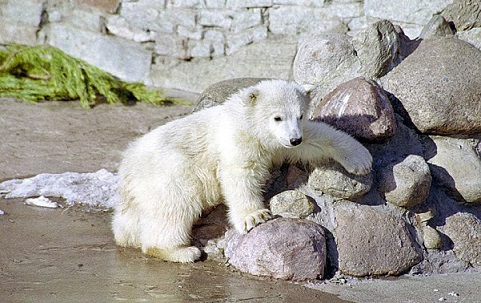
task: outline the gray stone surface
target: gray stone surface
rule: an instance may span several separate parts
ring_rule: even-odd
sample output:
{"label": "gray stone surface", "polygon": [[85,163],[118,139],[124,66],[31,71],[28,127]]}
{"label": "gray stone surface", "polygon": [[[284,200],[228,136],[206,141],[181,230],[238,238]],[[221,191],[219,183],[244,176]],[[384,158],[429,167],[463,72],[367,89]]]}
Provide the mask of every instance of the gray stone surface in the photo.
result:
{"label": "gray stone surface", "polygon": [[360,63],[355,55],[355,51],[351,43],[351,38],[346,35],[340,34],[323,34],[308,37],[299,42],[298,50],[293,65],[293,78],[297,83],[306,84],[317,85],[319,90],[316,94],[321,98],[340,84],[359,76],[361,67]]}
{"label": "gray stone surface", "polygon": [[480,142],[480,138],[474,139],[463,139],[435,136],[431,136],[431,140],[428,152],[429,159],[428,159],[434,180],[446,188],[456,196],[469,203],[481,203],[481,156],[477,153],[476,148]]}
{"label": "gray stone surface", "polygon": [[313,111],[312,119],[322,121],[342,130],[355,137],[362,140],[373,141],[382,141],[394,136],[396,129],[396,122],[393,109],[387,95],[382,88],[373,81],[363,78],[356,78],[340,85],[318,102],[314,102],[316,105]]}
{"label": "gray stone surface", "polygon": [[481,27],[481,1],[477,0],[455,0],[443,10],[442,15],[445,19],[454,23],[457,30],[462,31],[468,30],[477,27]]}
{"label": "gray stone surface", "polygon": [[384,80],[384,89],[394,94],[400,101],[416,127],[424,133],[448,135],[465,134],[475,134],[481,132],[481,95],[478,90],[481,85],[481,57],[481,51],[469,44],[456,38],[439,38],[435,39],[424,40],[415,51],[386,76]]}
{"label": "gray stone surface", "polygon": [[337,206],[337,218],[338,226],[335,232],[339,262],[339,269],[342,273],[357,276],[384,275],[397,275],[403,273],[422,260],[422,254],[420,248],[411,235],[407,225],[403,220],[390,214],[379,211],[369,206],[357,205]]}
{"label": "gray stone surface", "polygon": [[337,198],[341,198],[349,200],[354,200],[369,192],[373,183],[372,174],[360,175],[354,175],[345,171],[340,164],[334,163],[330,163],[317,168],[309,175],[308,186],[315,191],[327,194]]}
{"label": "gray stone surface", "polygon": [[456,37],[469,43],[481,50],[481,27],[479,28],[474,28],[467,31],[465,31],[457,32]]}
{"label": "gray stone surface", "polygon": [[347,28],[340,18],[334,15],[328,13],[323,9],[318,9],[309,7],[295,6],[281,6],[270,10],[269,15],[269,29],[271,33],[278,34],[297,35],[303,33],[313,33],[311,34],[327,32],[346,32]]}
{"label": "gray stone surface", "polygon": [[97,34],[81,30],[66,24],[55,23],[49,26],[44,29],[47,39],[47,43],[60,49],[70,55],[84,60],[89,63],[99,67],[104,70],[125,81],[140,82],[149,82],[150,67],[152,54],[133,42],[130,43],[119,38]]}
{"label": "gray stone surface", "polygon": [[241,49],[228,57],[216,57],[212,59],[199,59],[177,65],[177,63],[170,65],[163,61],[159,61],[152,67],[151,76],[154,85],[160,87],[172,87],[191,92],[201,92],[211,85],[215,83],[229,79],[236,78],[250,77],[263,78],[289,79],[291,64],[296,52],[297,40],[284,37],[264,40],[258,43],[249,45]]}
{"label": "gray stone surface", "polygon": [[277,279],[301,281],[308,279],[323,278],[326,259],[326,247],[324,233],[322,227],[310,221],[298,219],[279,218],[267,222],[258,226],[245,235],[241,235],[232,230],[227,233],[225,255],[229,259],[229,263],[241,271],[256,275],[272,277]]}
{"label": "gray stone surface", "polygon": [[418,205],[424,202],[428,196],[432,180],[429,168],[423,157],[416,155],[409,155],[400,162],[392,163],[377,170],[378,190],[383,198],[388,202],[401,207],[410,208]]}
{"label": "gray stone surface", "polygon": [[312,214],[315,209],[313,199],[308,197],[300,191],[294,190],[287,190],[276,195],[270,199],[269,203],[270,209],[273,215],[279,215],[283,217],[300,218],[302,219]]}
{"label": "gray stone surface", "polygon": [[440,37],[453,36],[454,32],[450,25],[442,16],[436,15],[437,16],[433,16],[423,29],[419,37],[421,39],[427,39],[431,38]]}
{"label": "gray stone surface", "polygon": [[420,33],[423,26],[430,20],[433,15],[438,13],[452,2],[452,0],[424,1],[411,0],[400,2],[391,2],[388,4],[381,0],[364,0],[364,14],[369,17],[374,17],[374,18],[391,20],[392,22],[397,24],[401,23],[402,27],[406,26],[409,37],[414,38]]}
{"label": "gray stone surface", "polygon": [[469,213],[456,213],[446,219],[446,224],[442,230],[452,241],[454,245],[453,249],[457,257],[473,266],[481,266],[481,220],[477,217]]}

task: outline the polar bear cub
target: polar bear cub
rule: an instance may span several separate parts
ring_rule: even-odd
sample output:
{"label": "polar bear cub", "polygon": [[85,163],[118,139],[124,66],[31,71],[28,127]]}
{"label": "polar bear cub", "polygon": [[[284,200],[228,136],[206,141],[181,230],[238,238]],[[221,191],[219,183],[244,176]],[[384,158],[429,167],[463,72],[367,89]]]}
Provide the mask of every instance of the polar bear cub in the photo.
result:
{"label": "polar bear cub", "polygon": [[269,177],[270,168],[285,161],[299,161],[316,164],[330,157],[338,162],[350,173],[365,174],[371,171],[372,158],[368,150],[350,136],[323,123],[310,121],[304,116],[309,102],[306,93],[300,85],[280,80],[267,80],[232,95],[224,104],[197,112],[159,127],[132,143],[126,151],[119,170],[121,178],[120,190],[121,202],[115,206],[112,228],[117,245],[141,248],[142,252],[148,255],[175,262],[194,262],[202,254],[196,246],[190,246],[190,235],[194,220],[200,216],[204,210],[222,202],[226,204],[230,223],[240,233],[246,233],[257,225],[271,219],[271,213],[264,207],[262,191],[263,186]]}

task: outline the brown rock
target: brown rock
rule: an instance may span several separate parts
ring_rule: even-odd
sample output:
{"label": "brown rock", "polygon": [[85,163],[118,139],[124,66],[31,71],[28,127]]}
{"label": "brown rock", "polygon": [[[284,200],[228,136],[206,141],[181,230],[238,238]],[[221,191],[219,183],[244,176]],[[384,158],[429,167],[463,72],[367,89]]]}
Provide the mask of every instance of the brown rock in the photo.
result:
{"label": "brown rock", "polygon": [[454,245],[453,249],[457,257],[473,266],[481,266],[481,220],[472,214],[466,213],[458,213],[451,216],[446,219],[446,224],[443,229],[443,232],[453,241]]}
{"label": "brown rock", "polygon": [[386,275],[397,275],[404,272],[422,260],[422,254],[418,245],[414,240],[409,231],[406,222],[390,214],[381,212],[376,210],[371,207],[362,205],[354,205],[350,202],[350,206],[346,206],[338,207],[338,211],[337,218],[338,226],[335,231],[339,261],[339,270],[343,273],[355,276]]}

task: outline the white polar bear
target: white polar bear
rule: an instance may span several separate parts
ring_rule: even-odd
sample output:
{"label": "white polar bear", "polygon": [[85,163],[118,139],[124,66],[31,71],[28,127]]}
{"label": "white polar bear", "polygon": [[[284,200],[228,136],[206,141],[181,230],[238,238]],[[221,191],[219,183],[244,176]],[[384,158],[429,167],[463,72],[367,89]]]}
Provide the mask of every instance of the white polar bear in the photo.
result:
{"label": "white polar bear", "polygon": [[127,150],[119,171],[121,178],[120,192],[121,201],[115,208],[112,226],[116,242],[120,246],[139,247],[145,254],[176,262],[194,262],[202,254],[196,246],[190,246],[190,234],[194,220],[205,210],[222,202],[227,205],[229,221],[239,233],[246,233],[257,225],[271,219],[271,213],[264,207],[262,191],[271,167],[284,161],[317,163],[330,157],[338,162],[350,173],[365,174],[371,171],[372,158],[368,150],[347,134],[322,123],[309,121],[304,116],[308,103],[308,98],[303,88],[295,84],[280,80],[267,80],[232,95],[224,104],[206,109],[159,127],[134,142]]}

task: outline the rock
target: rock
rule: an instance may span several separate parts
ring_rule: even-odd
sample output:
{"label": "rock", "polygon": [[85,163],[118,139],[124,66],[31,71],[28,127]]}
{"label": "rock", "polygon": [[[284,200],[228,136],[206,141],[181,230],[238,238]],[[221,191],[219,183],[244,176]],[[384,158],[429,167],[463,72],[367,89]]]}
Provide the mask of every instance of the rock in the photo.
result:
{"label": "rock", "polygon": [[415,155],[410,155],[400,162],[396,162],[380,168],[377,172],[378,186],[378,190],[386,201],[401,207],[411,208],[424,202],[428,196],[432,180],[429,168],[423,157]]}
{"label": "rock", "polygon": [[472,214],[463,212],[461,212],[446,218],[446,223],[442,231],[451,239],[454,245],[453,249],[457,257],[473,266],[481,266],[481,220]]}
{"label": "rock", "polygon": [[452,36],[454,35],[454,31],[451,27],[449,23],[441,16],[437,15],[438,16],[433,16],[426,26],[423,29],[419,37],[421,39],[427,39],[435,37],[441,37]]}
{"label": "rock", "polygon": [[150,79],[149,75],[152,58],[152,54],[136,43],[111,36],[107,36],[91,32],[81,30],[65,24],[58,23],[56,24],[51,24],[44,29],[49,44],[58,48],[72,56],[83,60],[102,69],[123,80],[133,82],[141,82],[148,83]]}
{"label": "rock", "polygon": [[329,163],[320,168],[317,168],[309,175],[308,186],[315,191],[319,191],[330,195],[334,197],[350,200],[354,200],[369,192],[373,183],[372,174],[360,175],[354,175],[346,172],[339,163]]}
{"label": "rock", "polygon": [[313,110],[312,119],[330,124],[339,129],[344,131],[361,140],[374,141],[382,141],[393,136],[396,130],[396,123],[393,109],[387,95],[382,88],[373,81],[362,78],[356,78],[340,85],[320,101]]}
{"label": "rock", "polygon": [[453,194],[464,202],[473,203],[481,203],[481,156],[476,152],[476,148],[481,140],[479,139],[463,139],[435,136],[431,136],[432,141],[427,151],[430,158],[428,161],[435,181],[445,187]]}
{"label": "rock", "polygon": [[454,0],[451,4],[446,7],[442,13],[442,16],[447,20],[453,22],[459,32],[460,31],[468,30],[477,27],[481,27],[481,0]]}
{"label": "rock", "polygon": [[481,95],[478,90],[481,85],[481,57],[481,51],[461,40],[450,37],[424,40],[415,51],[390,72],[383,80],[384,84],[384,89],[392,93],[402,104],[413,124],[423,133],[447,135],[474,134],[481,132]]}
{"label": "rock", "polygon": [[354,36],[352,42],[360,62],[361,62],[363,71],[367,76],[375,78],[383,76],[395,66],[399,60],[400,41],[399,36],[393,24],[385,19],[370,25],[363,31]]}
{"label": "rock", "polygon": [[193,110],[194,112],[199,110],[221,104],[228,98],[235,93],[241,89],[249,87],[255,85],[261,81],[268,79],[266,78],[236,78],[232,79],[226,80],[213,84],[203,91],[200,95]]}
{"label": "rock", "polygon": [[403,273],[422,260],[422,255],[419,246],[415,241],[410,233],[406,222],[399,218],[393,215],[376,210],[370,206],[358,205],[351,203],[350,207],[337,207],[337,218],[338,226],[335,231],[336,240],[339,259],[339,269],[342,273],[357,276],[384,275],[397,275]]}
{"label": "rock", "polygon": [[269,203],[271,211],[273,215],[280,215],[284,217],[299,218],[304,218],[312,214],[314,210],[314,205],[312,201],[304,194],[296,190],[287,190],[271,198]]}
{"label": "rock", "polygon": [[430,249],[440,249],[442,245],[442,241],[440,236],[437,230],[430,226],[426,225],[421,228],[422,231],[423,241],[425,248]]}
{"label": "rock", "polygon": [[301,281],[308,279],[323,278],[326,261],[326,246],[324,234],[322,227],[310,221],[298,219],[279,218],[269,221],[258,226],[245,235],[241,235],[230,229],[226,235],[226,243],[225,254],[231,264],[241,271],[256,275],[272,277],[277,279]]}
{"label": "rock", "polygon": [[361,67],[358,59],[355,55],[355,50],[351,43],[351,38],[343,34],[324,34],[318,35],[310,36],[300,41],[293,65],[293,78],[295,82],[302,84],[318,85],[319,92],[316,94],[321,98],[340,84],[359,76]]}

